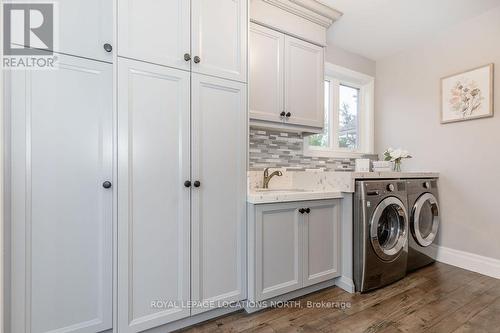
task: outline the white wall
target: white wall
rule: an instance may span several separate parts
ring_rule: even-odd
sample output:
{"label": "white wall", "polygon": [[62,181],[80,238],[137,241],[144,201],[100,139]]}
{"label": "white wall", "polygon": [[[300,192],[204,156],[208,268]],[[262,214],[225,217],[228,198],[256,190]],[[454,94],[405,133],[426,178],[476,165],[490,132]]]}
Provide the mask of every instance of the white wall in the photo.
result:
{"label": "white wall", "polygon": [[[406,148],[413,154],[414,158],[403,163],[403,169],[437,171],[441,172],[440,185],[440,194],[442,221],[439,243],[444,246],[493,258],[500,259],[500,6],[485,13],[440,32],[423,45],[377,62],[376,69],[376,101],[375,132],[376,151],[380,153],[389,146]],[[443,125],[440,124],[440,78],[458,72],[489,63],[496,63],[495,83],[495,117]]]}
{"label": "white wall", "polygon": [[[325,58],[326,62],[341,66],[370,76],[375,77],[376,67],[375,61],[369,59],[355,53],[353,53],[333,45],[328,45],[327,49],[326,47]],[[330,28],[335,30],[335,24]]]}

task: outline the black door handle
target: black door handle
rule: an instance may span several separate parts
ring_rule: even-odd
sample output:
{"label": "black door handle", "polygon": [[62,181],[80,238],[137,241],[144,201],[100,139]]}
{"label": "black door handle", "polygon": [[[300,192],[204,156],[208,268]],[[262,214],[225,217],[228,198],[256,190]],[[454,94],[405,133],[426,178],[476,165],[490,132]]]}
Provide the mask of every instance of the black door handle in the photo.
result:
{"label": "black door handle", "polygon": [[112,45],[108,43],[105,43],[103,46],[104,50],[109,53],[110,52],[112,51]]}
{"label": "black door handle", "polygon": [[291,114],[290,112],[287,112],[285,116],[288,118],[292,115]]}
{"label": "black door handle", "polygon": [[201,185],[200,181],[194,181],[194,187],[200,187]]}
{"label": "black door handle", "polygon": [[191,187],[191,181],[188,180],[184,182],[184,186],[187,187]]}
{"label": "black door handle", "polygon": [[311,210],[309,209],[311,208],[306,208],[305,211],[308,215],[309,214]]}
{"label": "black door handle", "polygon": [[194,58],[194,62],[196,63],[200,63],[201,62],[201,58],[199,56],[195,56]]}
{"label": "black door handle", "polygon": [[110,181],[107,181],[103,182],[102,186],[107,189],[111,188],[112,187],[112,183]]}
{"label": "black door handle", "polygon": [[184,56],[184,60],[186,61],[190,61],[191,59],[191,55],[189,53],[185,53]]}
{"label": "black door handle", "polygon": [[300,208],[302,209],[299,209],[299,213],[304,214],[306,210],[304,208]]}
{"label": "black door handle", "polygon": [[282,111],[280,114],[281,117],[284,117],[286,115],[285,111]]}

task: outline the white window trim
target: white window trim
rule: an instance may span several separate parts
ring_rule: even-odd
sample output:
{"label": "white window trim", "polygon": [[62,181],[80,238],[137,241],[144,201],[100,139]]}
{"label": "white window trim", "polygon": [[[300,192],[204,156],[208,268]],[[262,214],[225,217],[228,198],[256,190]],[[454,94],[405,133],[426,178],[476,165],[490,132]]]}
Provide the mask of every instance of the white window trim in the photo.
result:
{"label": "white window trim", "polygon": [[[309,137],[304,138],[304,145],[303,152],[305,156],[319,157],[346,158],[357,158],[367,154],[373,154],[374,148],[374,78],[368,75],[361,73],[336,65],[329,63],[325,63],[325,80],[331,81],[330,90],[330,96],[332,103],[330,103],[329,112],[330,125],[333,130],[330,134],[329,141],[330,139],[329,148],[309,146]],[[358,133],[359,147],[354,150],[337,148],[337,149],[331,147],[338,147],[337,140],[337,132],[339,108],[338,102],[338,86],[342,84],[360,89],[359,108],[361,117],[358,118]]]}

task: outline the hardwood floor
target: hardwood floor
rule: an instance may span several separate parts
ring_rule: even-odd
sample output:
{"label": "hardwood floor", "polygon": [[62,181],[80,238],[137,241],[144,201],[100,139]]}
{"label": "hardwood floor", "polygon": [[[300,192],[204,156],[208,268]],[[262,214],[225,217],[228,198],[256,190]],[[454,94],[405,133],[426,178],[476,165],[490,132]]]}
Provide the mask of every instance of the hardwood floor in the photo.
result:
{"label": "hardwood floor", "polygon": [[[184,332],[255,332],[264,333],[287,332],[385,332],[389,333],[412,332],[436,332],[440,333],[453,332],[500,332],[500,280],[488,277],[441,263],[436,263],[411,274],[402,280],[385,288],[366,294],[349,294],[336,287],[327,289],[299,298],[300,306],[269,309],[252,314],[240,312],[200,324],[182,331]],[[333,304],[351,305],[342,309],[336,308],[312,308],[307,306],[308,302],[321,305],[317,302],[338,302]]]}

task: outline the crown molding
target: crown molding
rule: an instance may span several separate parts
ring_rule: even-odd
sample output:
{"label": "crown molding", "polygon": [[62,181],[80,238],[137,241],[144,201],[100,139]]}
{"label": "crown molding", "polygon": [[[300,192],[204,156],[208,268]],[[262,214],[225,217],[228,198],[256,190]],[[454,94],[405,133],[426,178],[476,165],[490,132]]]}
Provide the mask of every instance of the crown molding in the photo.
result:
{"label": "crown molding", "polygon": [[327,29],[330,26],[343,15],[341,12],[318,1],[314,0],[261,0],[264,2],[303,18],[321,26]]}

